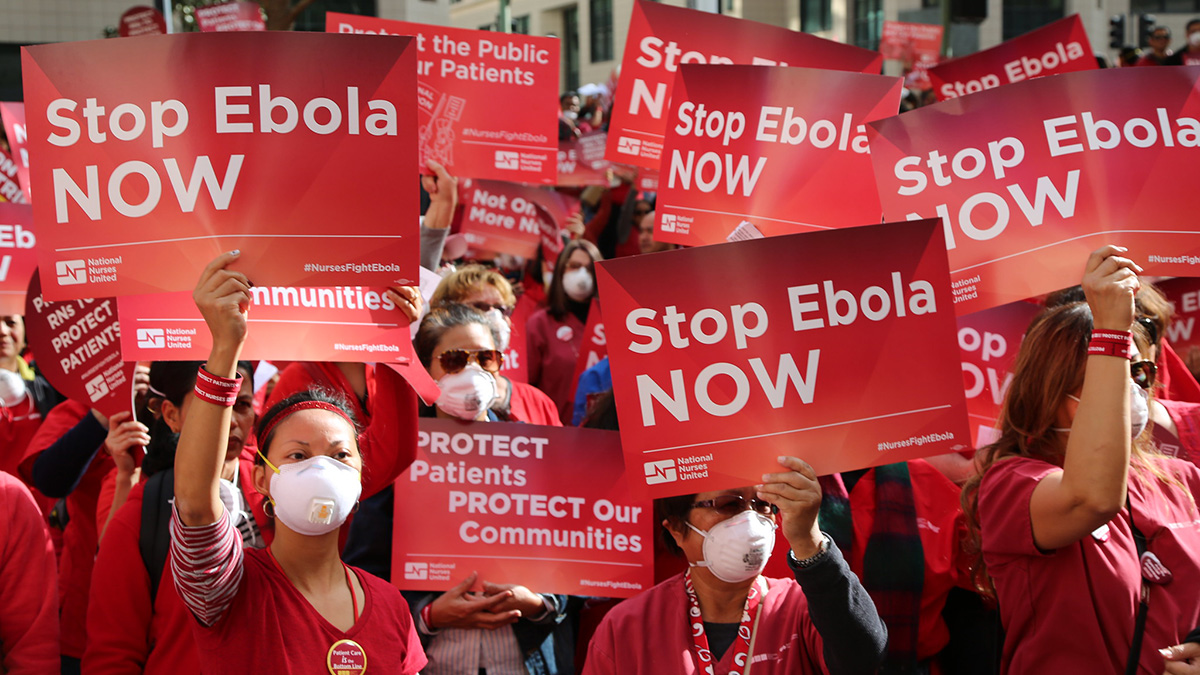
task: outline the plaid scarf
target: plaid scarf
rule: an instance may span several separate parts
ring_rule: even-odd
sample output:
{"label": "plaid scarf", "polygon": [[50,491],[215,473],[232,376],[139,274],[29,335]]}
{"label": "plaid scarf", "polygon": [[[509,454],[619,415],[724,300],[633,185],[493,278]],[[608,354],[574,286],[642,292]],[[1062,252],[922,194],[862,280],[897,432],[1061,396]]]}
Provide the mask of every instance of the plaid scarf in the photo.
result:
{"label": "plaid scarf", "polygon": [[[883,674],[916,672],[918,661],[917,651],[920,605],[924,576],[924,556],[919,535],[911,481],[907,464],[897,463],[874,468],[875,488],[875,517],[863,557],[863,584],[872,598],[889,634],[887,661],[878,672]],[[822,530],[828,533],[850,561],[854,532],[849,495],[841,474],[820,477],[823,496],[819,517]]]}

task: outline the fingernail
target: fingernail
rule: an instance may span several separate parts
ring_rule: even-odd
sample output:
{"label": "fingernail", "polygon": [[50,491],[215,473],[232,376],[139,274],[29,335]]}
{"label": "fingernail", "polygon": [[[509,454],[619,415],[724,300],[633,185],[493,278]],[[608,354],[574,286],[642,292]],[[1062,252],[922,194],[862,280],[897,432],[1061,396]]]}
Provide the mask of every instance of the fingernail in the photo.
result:
{"label": "fingernail", "polygon": [[[769,474],[763,474],[761,478],[761,479],[764,483],[768,481],[769,481]],[[758,487],[760,488],[762,487],[761,483]]]}
{"label": "fingernail", "polygon": [[785,456],[780,456],[776,459],[781,463],[785,462],[789,458]]}
{"label": "fingernail", "polygon": [[1170,648],[1159,649],[1159,653],[1165,658],[1170,658],[1173,654],[1173,650]]}
{"label": "fingernail", "polygon": [[240,255],[240,249],[235,249],[229,252],[231,256],[236,256]]}

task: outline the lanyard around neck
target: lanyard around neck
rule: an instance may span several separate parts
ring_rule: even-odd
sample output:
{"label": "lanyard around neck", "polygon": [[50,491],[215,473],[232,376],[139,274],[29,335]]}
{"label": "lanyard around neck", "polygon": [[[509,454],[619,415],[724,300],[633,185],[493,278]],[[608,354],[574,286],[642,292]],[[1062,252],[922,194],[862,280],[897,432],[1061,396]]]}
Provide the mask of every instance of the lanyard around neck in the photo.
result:
{"label": "lanyard around neck", "polygon": [[[737,637],[732,647],[733,657],[730,675],[741,675],[749,665],[751,637],[759,608],[767,593],[766,585],[760,575],[755,580],[748,592]],[[701,611],[691,578],[690,569],[684,576],[685,589],[689,602],[689,623],[693,639],[694,653],[698,661],[701,672],[707,675],[714,675],[714,660],[705,630]]]}

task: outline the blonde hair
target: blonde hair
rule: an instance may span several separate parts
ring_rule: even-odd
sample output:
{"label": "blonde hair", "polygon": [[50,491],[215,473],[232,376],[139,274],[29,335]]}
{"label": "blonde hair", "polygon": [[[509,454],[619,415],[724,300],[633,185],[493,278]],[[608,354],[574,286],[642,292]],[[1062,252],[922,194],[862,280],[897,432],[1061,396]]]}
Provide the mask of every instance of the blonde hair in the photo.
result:
{"label": "blonde hair", "polygon": [[478,264],[470,264],[462,267],[442,280],[430,299],[430,307],[435,308],[462,302],[473,292],[484,286],[490,286],[496,289],[506,306],[513,307],[516,303],[516,296],[510,283],[503,275],[491,268]]}

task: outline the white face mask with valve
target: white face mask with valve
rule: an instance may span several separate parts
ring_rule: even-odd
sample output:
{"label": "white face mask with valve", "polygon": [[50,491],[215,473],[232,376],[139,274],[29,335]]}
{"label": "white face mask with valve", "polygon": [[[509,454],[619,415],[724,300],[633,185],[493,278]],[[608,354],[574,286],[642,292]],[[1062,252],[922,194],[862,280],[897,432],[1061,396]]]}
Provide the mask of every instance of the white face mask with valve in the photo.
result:
{"label": "white face mask with valve", "polygon": [[563,275],[563,288],[568,297],[575,302],[584,302],[590,297],[594,288],[594,281],[591,273],[585,266],[568,272]]}
{"label": "white face mask with valve", "polygon": [[278,468],[266,462],[275,473],[270,477],[271,498],[274,504],[275,517],[290,529],[298,533],[311,536],[323,535],[340,527],[350,515],[361,494],[361,475],[357,469],[329,456],[320,455],[298,462],[285,464]]}
{"label": "white face mask with valve", "polygon": [[464,420],[476,420],[484,410],[488,409],[498,394],[498,387],[494,376],[472,361],[463,370],[444,376],[437,382],[442,392],[436,402],[436,406],[449,414]]}
{"label": "white face mask with valve", "polygon": [[692,567],[706,567],[717,578],[730,583],[738,583],[758,576],[764,569],[774,547],[777,526],[774,519],[748,509],[715,525],[705,533],[687,522],[687,526],[705,538],[703,546],[704,560],[697,562],[688,562]]}
{"label": "white face mask with valve", "polygon": [[[1130,387],[1130,428],[1131,438],[1135,439],[1143,433],[1149,422],[1149,394],[1145,389],[1131,382]],[[1069,433],[1072,429],[1052,427],[1052,431],[1063,433]],[[1079,398],[1073,395],[1068,394],[1068,398],[1080,402]]]}

